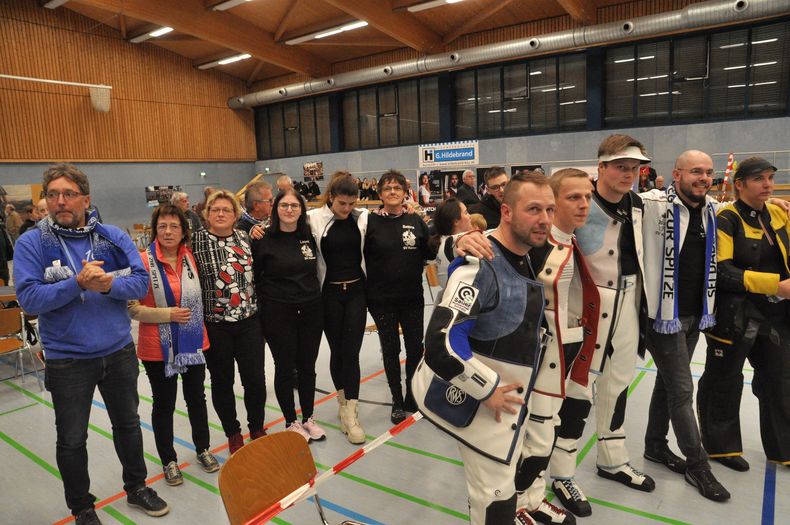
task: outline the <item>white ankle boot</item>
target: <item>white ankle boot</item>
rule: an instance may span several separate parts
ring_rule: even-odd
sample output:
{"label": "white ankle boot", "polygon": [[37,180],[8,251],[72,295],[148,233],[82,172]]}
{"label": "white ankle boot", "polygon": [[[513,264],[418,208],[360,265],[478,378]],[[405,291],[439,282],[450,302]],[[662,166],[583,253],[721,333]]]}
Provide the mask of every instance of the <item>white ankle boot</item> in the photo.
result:
{"label": "white ankle boot", "polygon": [[365,433],[358,420],[358,400],[354,399],[346,400],[346,406],[341,405],[341,431],[347,435],[348,441],[353,444],[361,444],[365,442],[366,438]]}

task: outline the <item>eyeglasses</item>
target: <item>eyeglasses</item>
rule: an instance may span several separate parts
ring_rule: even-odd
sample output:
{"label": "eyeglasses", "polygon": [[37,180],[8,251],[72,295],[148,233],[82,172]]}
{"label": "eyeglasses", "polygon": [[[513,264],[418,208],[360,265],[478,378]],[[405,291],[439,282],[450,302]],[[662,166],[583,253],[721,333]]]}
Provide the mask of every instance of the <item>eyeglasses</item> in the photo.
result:
{"label": "eyeglasses", "polygon": [[488,190],[494,192],[504,189],[507,184],[507,182],[499,184],[487,186]]}
{"label": "eyeglasses", "polygon": [[57,202],[62,195],[64,200],[68,202],[73,201],[79,197],[84,195],[83,193],[74,191],[68,190],[61,192],[56,191],[52,190],[53,191],[48,191],[45,195],[46,200],[52,202]]}
{"label": "eyeglasses", "polygon": [[182,228],[180,224],[174,224],[158,223],[156,227],[157,232],[158,231],[168,231],[166,230],[178,231],[182,230]]}
{"label": "eyeglasses", "polygon": [[693,175],[698,176],[706,175],[712,178],[715,174],[715,170],[712,169],[704,170],[700,168],[694,168],[690,169],[682,168],[675,168],[679,171],[687,171]]}
{"label": "eyeglasses", "polygon": [[388,186],[384,186],[382,189],[382,192],[400,192],[404,191],[402,186],[398,185],[392,185]]}
{"label": "eyeglasses", "polygon": [[234,214],[234,210],[230,208],[216,208],[212,207],[209,211],[210,213],[219,214],[224,214],[229,215]]}
{"label": "eyeglasses", "polygon": [[256,199],[252,202],[259,202],[266,203],[271,205],[272,204],[274,199]]}
{"label": "eyeglasses", "polygon": [[295,210],[300,208],[300,204],[298,203],[288,203],[280,202],[278,205],[279,208],[284,210],[291,209]]}

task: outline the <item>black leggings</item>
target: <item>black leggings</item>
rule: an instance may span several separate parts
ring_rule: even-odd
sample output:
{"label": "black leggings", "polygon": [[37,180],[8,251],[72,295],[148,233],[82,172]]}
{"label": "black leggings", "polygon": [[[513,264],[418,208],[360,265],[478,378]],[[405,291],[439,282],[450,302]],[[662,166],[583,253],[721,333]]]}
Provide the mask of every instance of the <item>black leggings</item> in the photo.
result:
{"label": "black leggings", "polygon": [[250,431],[262,430],[264,422],[264,407],[266,400],[263,349],[263,340],[259,321],[256,315],[237,322],[224,321],[216,322],[205,322],[211,347],[205,352],[206,363],[210,372],[212,391],[212,401],[227,437],[240,433],[241,427],[237,418],[236,401],[234,394],[235,370],[234,363],[238,363],[238,369],[244,391],[244,401]]}
{"label": "black leggings", "polygon": [[[174,437],[173,422],[178,386],[178,374],[168,378],[164,375],[164,361],[142,361],[152,389],[153,404],[151,417],[157,451],[162,464],[166,466],[170,461],[177,461],[177,455],[173,445]],[[201,453],[209,448],[209,433],[206,400],[204,387],[205,375],[205,365],[193,365],[187,367],[187,371],[181,374],[183,396],[187,406],[188,417],[190,422],[193,442],[197,453]]]}
{"label": "black leggings", "polygon": [[313,416],[315,384],[315,365],[319,350],[322,334],[323,325],[322,302],[320,298],[306,303],[292,304],[266,300],[262,301],[261,320],[263,331],[274,358],[275,370],[274,386],[277,399],[285,418],[286,426],[297,420],[293,388],[293,369],[297,369],[299,399],[303,420]]}
{"label": "black leggings", "polygon": [[401,383],[400,362],[400,347],[399,325],[402,329],[406,354],[406,378],[407,392],[410,392],[410,382],[424,352],[423,341],[424,307],[422,298],[410,304],[393,306],[370,305],[369,309],[376,324],[382,350],[383,364],[394,403],[403,400],[403,392]]}
{"label": "black leggings", "polygon": [[360,370],[359,356],[367,318],[364,282],[361,280],[347,285],[336,285],[325,281],[323,289],[324,329],[331,350],[330,365],[330,373],[336,390],[344,389],[346,399],[359,399]]}

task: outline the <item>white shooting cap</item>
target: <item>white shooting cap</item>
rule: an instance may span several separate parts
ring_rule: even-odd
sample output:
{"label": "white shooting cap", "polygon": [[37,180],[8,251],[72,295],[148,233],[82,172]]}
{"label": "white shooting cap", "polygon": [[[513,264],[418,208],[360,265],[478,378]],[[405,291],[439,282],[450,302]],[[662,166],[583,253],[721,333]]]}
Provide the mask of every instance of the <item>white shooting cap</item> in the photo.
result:
{"label": "white shooting cap", "polygon": [[599,157],[599,162],[608,162],[620,159],[630,159],[639,160],[641,165],[651,162],[651,159],[644,155],[638,147],[634,146],[630,146],[612,155],[604,155]]}

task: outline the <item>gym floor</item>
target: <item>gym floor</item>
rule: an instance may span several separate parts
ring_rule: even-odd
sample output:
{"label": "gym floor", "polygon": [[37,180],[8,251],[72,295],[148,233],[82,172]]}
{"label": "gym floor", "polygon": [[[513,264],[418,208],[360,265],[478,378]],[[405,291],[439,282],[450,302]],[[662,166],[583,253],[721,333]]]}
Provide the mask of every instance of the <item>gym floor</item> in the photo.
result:
{"label": "gym floor", "polygon": [[[641,493],[595,475],[595,437],[589,424],[583,437],[577,479],[594,507],[592,517],[578,519],[578,523],[761,524],[790,524],[790,500],[787,496],[790,485],[790,468],[767,463],[760,443],[757,402],[750,390],[751,371],[747,368],[741,412],[745,454],[751,465],[750,471],[740,474],[713,462],[714,473],[733,495],[729,503],[715,503],[703,498],[680,475],[642,459],[646,415],[656,371],[650,359],[638,364],[630,391],[625,425],[633,465],[654,477],[657,487],[653,493]],[[318,490],[330,523],[352,518],[373,525],[409,525],[419,523],[454,525],[468,522],[467,498],[463,470],[455,442],[422,420],[323,484]],[[151,428],[151,390],[142,367],[139,382],[141,420],[150,484],[169,504],[171,511],[166,517],[152,518],[125,505],[120,468],[112,443],[110,422],[98,391],[94,399],[88,443],[92,486],[103,523],[144,524],[228,523],[217,486],[217,474],[206,474],[196,465],[184,400],[179,399],[175,422],[175,439],[185,483],[173,488],[164,483]],[[56,465],[54,415],[48,392],[40,392],[33,376],[28,374],[24,382],[14,378],[13,365],[0,362],[0,377],[11,377],[0,383],[0,450],[5,472],[0,498],[1,524],[38,524],[67,523],[71,518],[64,502],[62,486]],[[382,368],[377,335],[372,333],[365,336],[361,356],[362,377],[360,419],[370,440],[389,430],[389,394]],[[339,431],[334,391],[328,371],[329,349],[324,339],[319,356],[315,416],[328,433],[327,440],[310,444],[319,471],[329,468],[356,450]],[[266,423],[270,433],[285,430],[273,390],[273,364],[267,349],[267,387]],[[303,525],[320,524],[312,502],[303,502],[279,515],[273,523]],[[212,405],[206,383],[212,446],[221,464],[228,458],[227,443]],[[704,342],[699,343],[691,366],[696,378],[704,371]],[[246,416],[237,380],[237,403],[243,427]],[[426,321],[431,307],[426,305]],[[672,449],[678,451],[670,435]]]}

